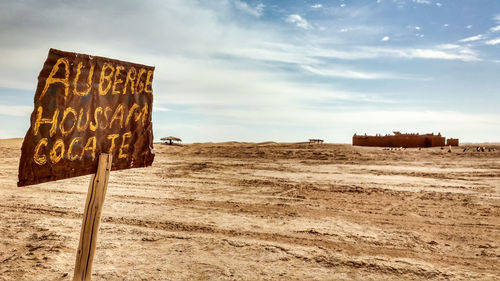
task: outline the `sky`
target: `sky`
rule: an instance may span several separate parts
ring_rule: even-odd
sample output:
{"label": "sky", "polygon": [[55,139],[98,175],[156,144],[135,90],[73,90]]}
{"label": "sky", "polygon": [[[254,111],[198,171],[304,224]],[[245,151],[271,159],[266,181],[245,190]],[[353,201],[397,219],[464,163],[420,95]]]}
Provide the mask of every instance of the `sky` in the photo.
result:
{"label": "sky", "polygon": [[154,140],[167,136],[181,137],[184,142],[253,141],[269,141],[292,142],[316,138],[335,143],[350,143],[353,134],[385,134],[397,131],[412,133],[440,133],[444,136],[458,138],[463,142],[500,142],[500,1],[496,0],[326,0],[322,1],[268,0],[150,0],[138,1],[1,0],[0,6],[0,138],[23,137],[28,128],[38,76],[50,48],[107,57],[155,66],[153,120]]}

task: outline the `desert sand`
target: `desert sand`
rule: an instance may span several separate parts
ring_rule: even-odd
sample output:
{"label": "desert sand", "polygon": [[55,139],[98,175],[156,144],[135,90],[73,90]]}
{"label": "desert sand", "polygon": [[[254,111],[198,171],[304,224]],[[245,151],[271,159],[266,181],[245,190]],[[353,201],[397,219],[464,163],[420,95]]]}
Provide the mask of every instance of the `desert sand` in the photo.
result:
{"label": "desert sand", "polygon": [[[451,153],[437,148],[394,150],[334,144],[313,145],[297,143],[282,144],[268,143],[211,143],[174,146],[155,144],[156,159],[152,167],[111,172],[93,267],[93,280],[473,280],[500,280],[500,145],[486,145],[495,148],[494,152],[462,152],[463,147],[454,147]],[[21,138],[0,141],[0,280],[71,280],[90,175],[20,188],[16,187]]]}

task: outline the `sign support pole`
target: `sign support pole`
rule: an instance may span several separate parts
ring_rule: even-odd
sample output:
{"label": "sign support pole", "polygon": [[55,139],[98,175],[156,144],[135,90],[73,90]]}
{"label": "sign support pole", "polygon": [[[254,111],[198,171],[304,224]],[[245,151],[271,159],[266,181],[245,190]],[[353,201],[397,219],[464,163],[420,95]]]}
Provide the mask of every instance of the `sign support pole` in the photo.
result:
{"label": "sign support pole", "polygon": [[85,205],[82,224],[79,244],[76,259],[73,281],[87,281],[91,279],[91,272],[93,259],[94,255],[101,216],[103,203],[104,203],[112,161],[112,155],[102,153],[99,157],[97,172],[92,176],[89,187]]}

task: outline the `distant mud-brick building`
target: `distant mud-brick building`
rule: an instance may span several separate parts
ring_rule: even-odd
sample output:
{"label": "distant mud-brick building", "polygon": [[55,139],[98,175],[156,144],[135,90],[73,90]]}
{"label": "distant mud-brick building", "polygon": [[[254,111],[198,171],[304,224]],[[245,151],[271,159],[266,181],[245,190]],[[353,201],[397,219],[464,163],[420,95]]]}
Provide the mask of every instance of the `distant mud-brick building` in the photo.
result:
{"label": "distant mud-brick building", "polygon": [[[436,135],[434,133],[430,134],[403,134],[399,132],[394,132],[394,135],[386,135],[384,136],[380,135],[372,136],[362,135],[358,135],[354,134],[353,139],[353,145],[358,146],[364,146],[387,147],[402,147],[406,148],[417,147],[426,147],[445,146],[445,137],[442,137],[440,133]],[[456,141],[458,146],[458,139],[451,139]]]}
{"label": "distant mud-brick building", "polygon": [[459,146],[459,139],[454,138],[450,138],[448,139],[447,140],[447,145],[450,146]]}

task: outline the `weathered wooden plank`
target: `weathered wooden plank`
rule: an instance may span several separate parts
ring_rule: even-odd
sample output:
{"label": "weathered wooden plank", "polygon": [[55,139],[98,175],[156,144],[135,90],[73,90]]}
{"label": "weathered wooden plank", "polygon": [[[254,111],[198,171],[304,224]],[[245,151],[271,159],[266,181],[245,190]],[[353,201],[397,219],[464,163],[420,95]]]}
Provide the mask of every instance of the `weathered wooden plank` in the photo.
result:
{"label": "weathered wooden plank", "polygon": [[102,153],[99,157],[98,168],[96,174],[93,175],[90,183],[85,205],[79,244],[76,259],[74,275],[73,281],[85,281],[90,280],[93,260],[96,244],[103,204],[104,203],[112,161],[112,155]]}

